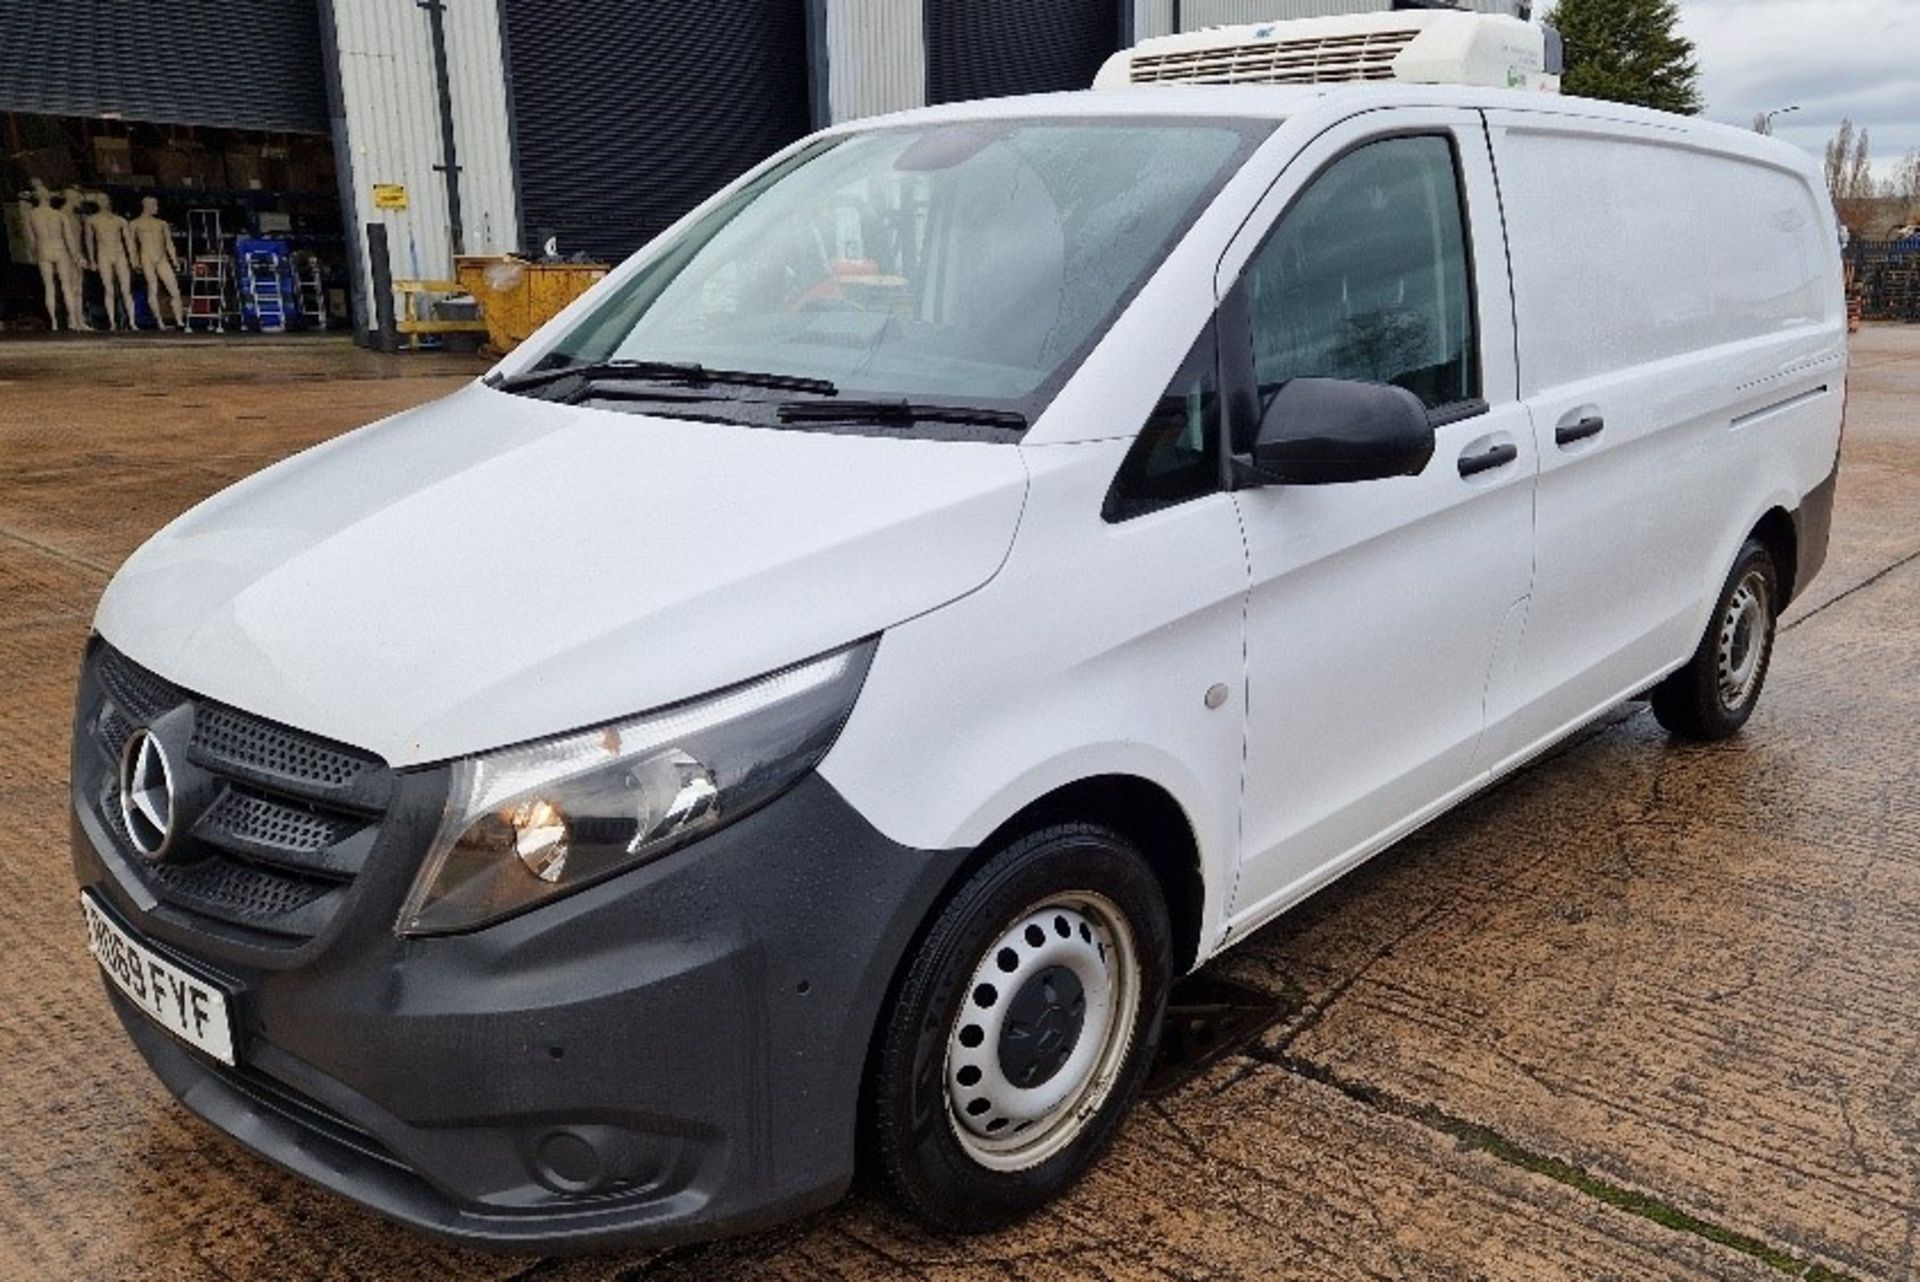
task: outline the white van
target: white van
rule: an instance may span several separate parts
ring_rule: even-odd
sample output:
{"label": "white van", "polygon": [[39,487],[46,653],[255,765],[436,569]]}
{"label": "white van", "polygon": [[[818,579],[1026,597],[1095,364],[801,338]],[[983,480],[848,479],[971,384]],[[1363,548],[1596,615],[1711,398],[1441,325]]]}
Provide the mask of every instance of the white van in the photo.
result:
{"label": "white van", "polygon": [[283,462],[180,517],[131,558],[105,593],[80,681],[72,771],[73,849],[90,936],[129,1036],[186,1106],[285,1167],[421,1229],[473,1243],[594,1246],[735,1232],[833,1201],[863,1164],[911,1212],[950,1230],[999,1224],[1060,1192],[1108,1144],[1143,1080],[1172,980],[1619,702],[1650,692],[1659,721],[1684,739],[1734,734],[1759,698],[1778,616],[1824,559],[1843,414],[1846,328],[1833,215],[1811,159],[1756,135],[1627,108],[1505,91],[1366,85],[1125,89],[946,106],[836,128],[795,144],[689,214],[477,384]]}

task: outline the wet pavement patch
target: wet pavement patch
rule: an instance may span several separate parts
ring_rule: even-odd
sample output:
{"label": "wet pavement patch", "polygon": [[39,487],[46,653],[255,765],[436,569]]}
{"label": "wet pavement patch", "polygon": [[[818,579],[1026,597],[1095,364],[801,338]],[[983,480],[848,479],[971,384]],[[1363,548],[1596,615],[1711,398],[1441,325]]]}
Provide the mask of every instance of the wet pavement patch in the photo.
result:
{"label": "wet pavement patch", "polygon": [[1621,1186],[1568,1161],[1528,1149],[1491,1128],[1452,1115],[1431,1104],[1418,1104],[1364,1083],[1349,1081],[1320,1065],[1283,1053],[1254,1050],[1251,1054],[1290,1073],[1335,1090],[1363,1106],[1414,1122],[1453,1138],[1462,1149],[1476,1151],[1568,1187],[1615,1208],[1677,1232],[1693,1235],[1751,1258],[1783,1274],[1813,1282],[1858,1282],[1853,1276],[1792,1255],[1757,1238],[1687,1212],[1659,1198]]}

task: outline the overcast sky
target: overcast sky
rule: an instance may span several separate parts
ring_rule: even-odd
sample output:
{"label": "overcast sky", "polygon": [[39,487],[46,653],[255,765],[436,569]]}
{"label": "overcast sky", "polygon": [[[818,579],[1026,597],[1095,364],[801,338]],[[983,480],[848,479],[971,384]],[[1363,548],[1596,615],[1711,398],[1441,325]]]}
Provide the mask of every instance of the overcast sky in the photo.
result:
{"label": "overcast sky", "polygon": [[1886,178],[1901,155],[1920,147],[1920,0],[1680,0],[1683,30],[1696,44],[1708,117],[1745,126],[1759,112],[1798,104],[1800,111],[1774,119],[1776,135],[1820,154],[1845,116],[1870,129],[1877,174]]}

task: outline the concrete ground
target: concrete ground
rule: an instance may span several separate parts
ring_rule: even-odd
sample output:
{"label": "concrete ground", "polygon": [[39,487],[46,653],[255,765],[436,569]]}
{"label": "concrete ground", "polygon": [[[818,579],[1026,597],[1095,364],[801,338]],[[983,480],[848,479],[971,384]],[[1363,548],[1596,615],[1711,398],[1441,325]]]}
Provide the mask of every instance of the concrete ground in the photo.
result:
{"label": "concrete ground", "polygon": [[1762,708],[1742,738],[1709,748],[1670,745],[1643,709],[1627,708],[1275,924],[1209,969],[1264,989],[1276,1022],[1200,1076],[1140,1109],[1115,1150],[1071,1197],[1022,1226],[990,1237],[950,1242],[921,1234],[866,1197],[757,1239],[624,1257],[557,1262],[473,1256],[436,1245],[278,1173],[187,1115],[153,1080],[118,1029],[87,957],[67,861],[64,777],[71,680],[93,602],[117,562],[177,510],[293,449],[451,389],[477,367],[457,358],[378,359],[332,343],[246,346],[50,343],[0,345],[0,812],[0,958],[0,1278],[841,1278],[1264,1277],[1363,1278],[1920,1277],[1920,435],[1920,328],[1868,328],[1855,343],[1850,423],[1830,565],[1788,620]]}

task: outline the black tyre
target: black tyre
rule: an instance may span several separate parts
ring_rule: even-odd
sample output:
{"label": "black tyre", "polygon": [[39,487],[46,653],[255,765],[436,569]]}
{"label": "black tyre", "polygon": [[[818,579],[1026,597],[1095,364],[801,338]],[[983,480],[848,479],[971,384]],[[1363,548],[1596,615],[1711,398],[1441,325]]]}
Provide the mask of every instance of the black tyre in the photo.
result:
{"label": "black tyre", "polygon": [[1044,828],[1010,844],[970,877],[936,917],[909,963],[879,1034],[869,1093],[869,1133],[874,1169],[889,1195],[909,1213],[937,1230],[967,1232],[989,1229],[1030,1212],[1068,1188],[1110,1143],[1149,1069],[1170,983],[1171,943],[1167,910],[1157,880],[1138,850],[1116,833],[1085,823]]}
{"label": "black tyre", "polygon": [[1689,662],[1655,687],[1650,698],[1656,719],[1671,735],[1685,740],[1712,741],[1727,738],[1741,729],[1756,707],[1766,678],[1775,639],[1780,603],[1777,571],[1771,553],[1758,540],[1749,540],[1742,548],[1717,601],[1706,634]]}

